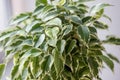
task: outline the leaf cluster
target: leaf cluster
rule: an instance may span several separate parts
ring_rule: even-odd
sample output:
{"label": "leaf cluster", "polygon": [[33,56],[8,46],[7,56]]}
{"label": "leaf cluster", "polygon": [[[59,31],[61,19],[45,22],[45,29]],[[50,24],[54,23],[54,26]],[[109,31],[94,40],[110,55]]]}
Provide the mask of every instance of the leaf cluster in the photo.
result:
{"label": "leaf cluster", "polygon": [[0,79],[1,77],[6,63],[7,64],[11,58],[12,59],[13,59],[14,66],[11,72],[10,80],[92,80],[94,79],[101,80],[98,73],[103,67],[103,63],[104,61],[113,72],[113,70],[114,66],[113,61],[114,60],[118,62],[120,61],[114,56],[110,54],[106,55],[102,52],[106,52],[104,47],[103,44],[111,42],[116,44],[120,44],[120,39],[118,38],[113,37],[106,40],[102,41],[98,38],[97,31],[97,29],[101,29],[105,30],[108,29],[108,24],[104,23],[99,20],[101,17],[105,17],[109,19],[111,19],[106,15],[104,13],[104,8],[107,6],[112,6],[109,4],[104,4],[106,3],[96,5],[94,6],[90,9],[88,5],[84,4],[87,2],[93,0],[61,0],[57,2],[50,0],[49,2],[46,0],[36,0],[36,9],[32,12],[27,13],[23,13],[12,19],[10,24],[14,26],[0,34],[0,43],[3,48],[5,52],[5,64],[0,64]]}

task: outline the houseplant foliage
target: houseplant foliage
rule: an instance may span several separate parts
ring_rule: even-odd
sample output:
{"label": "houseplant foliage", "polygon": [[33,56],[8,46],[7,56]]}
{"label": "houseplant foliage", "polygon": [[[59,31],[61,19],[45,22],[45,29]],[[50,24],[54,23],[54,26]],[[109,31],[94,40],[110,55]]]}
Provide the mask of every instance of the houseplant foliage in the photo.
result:
{"label": "houseplant foliage", "polygon": [[106,3],[96,5],[91,8],[89,8],[85,3],[93,0],[62,0],[58,1],[50,0],[52,1],[42,0],[36,0],[36,8],[33,12],[23,13],[12,19],[10,25],[12,25],[11,27],[0,34],[0,43],[3,48],[5,52],[5,59],[3,64],[0,64],[0,78],[4,72],[5,64],[6,66],[10,59],[13,59],[13,63],[14,65],[12,69],[11,74],[9,79],[12,80],[91,80],[95,79],[97,80],[101,80],[98,74],[103,67],[103,62],[105,62],[112,71],[114,67],[113,60],[117,61],[119,63],[118,59],[112,55],[107,53],[103,45],[104,44],[108,43],[113,44],[120,45],[120,39],[113,36],[108,36],[105,41],[100,40],[97,34],[97,29],[101,29],[105,30],[108,29],[108,25],[104,23],[99,20],[101,17],[104,17],[110,20],[111,20],[108,16],[104,14],[104,8],[108,6],[112,6],[109,4],[104,4]]}

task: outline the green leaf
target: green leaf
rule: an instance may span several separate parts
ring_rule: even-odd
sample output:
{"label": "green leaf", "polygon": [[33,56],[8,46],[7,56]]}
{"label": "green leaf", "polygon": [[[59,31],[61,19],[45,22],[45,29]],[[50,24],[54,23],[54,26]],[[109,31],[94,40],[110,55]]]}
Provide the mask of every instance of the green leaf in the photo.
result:
{"label": "green leaf", "polygon": [[43,43],[40,47],[40,49],[46,52],[47,52],[48,48],[48,43],[44,42]]}
{"label": "green leaf", "polygon": [[50,39],[49,41],[48,39],[48,44],[53,47],[56,47],[57,39]]}
{"label": "green leaf", "polygon": [[[43,28],[44,28],[41,23],[41,21],[38,21],[36,20],[32,22],[31,23],[24,27],[24,31],[26,35],[30,34],[33,35],[37,33],[42,33],[43,32]],[[25,36],[24,34],[23,36]]]}
{"label": "green leaf", "polygon": [[37,15],[43,10],[44,6],[43,5],[39,5],[38,8],[37,6],[32,15]]}
{"label": "green leaf", "polygon": [[58,16],[59,15],[58,11],[51,11],[47,13],[46,14],[43,18],[42,20],[45,22],[54,18]]}
{"label": "green leaf", "polygon": [[115,61],[119,63],[120,63],[120,61],[118,60],[119,59],[114,56],[115,55],[109,54],[107,54],[109,57],[110,58]]}
{"label": "green leaf", "polygon": [[101,11],[96,12],[96,15],[92,16],[96,19],[98,19],[102,17],[104,12],[104,9],[99,10]]}
{"label": "green leaf", "polygon": [[104,55],[103,54],[101,50],[89,50],[88,52],[88,56],[91,57],[95,57],[95,59],[93,60],[97,61],[97,65],[98,63],[100,68],[101,66],[102,68],[103,64],[102,62],[103,62],[98,56]]}
{"label": "green leaf", "polygon": [[34,48],[31,49],[29,54],[33,57],[36,57],[42,54],[42,51],[38,49]]}
{"label": "green leaf", "polygon": [[55,18],[51,20],[46,23],[47,26],[59,26],[61,29],[62,25],[62,21],[58,18]]}
{"label": "green leaf", "polygon": [[21,49],[22,48],[23,49],[22,47],[26,45],[30,46],[28,47],[33,46],[33,41],[31,39],[27,39],[25,40],[19,45],[19,49]]}
{"label": "green leaf", "polygon": [[92,7],[90,11],[90,14],[93,15],[94,15],[102,9],[103,9],[108,6],[112,6],[109,4],[105,3],[101,4],[102,3],[98,4]]}
{"label": "green leaf", "polygon": [[88,27],[91,34],[97,33],[97,31],[95,27]]}
{"label": "green leaf", "polygon": [[58,77],[61,72],[62,72],[63,68],[63,63],[65,62],[63,62],[61,54],[57,51],[59,50],[54,49],[52,52],[54,55],[54,64],[57,75]]}
{"label": "green leaf", "polygon": [[[34,48],[31,49],[25,52],[24,53],[21,57],[20,60],[19,70],[23,70],[24,65],[27,60],[28,60],[30,56],[32,57],[36,57],[42,54],[41,50]],[[22,73],[21,71],[20,73]]]}
{"label": "green leaf", "polygon": [[42,21],[47,14],[48,13],[54,10],[54,7],[52,5],[48,5],[46,6],[41,10],[43,11],[40,11],[39,15],[38,13],[38,17],[42,19]]}
{"label": "green leaf", "polygon": [[48,1],[47,3],[47,0],[36,0],[35,3],[36,1],[35,5],[38,6],[41,4],[47,5]]}
{"label": "green leaf", "polygon": [[45,39],[45,34],[41,34],[38,40],[35,45],[36,49],[37,48],[42,44]]}
{"label": "green leaf", "polygon": [[88,63],[90,67],[90,70],[93,76],[97,77],[98,73],[98,68],[99,66],[95,59],[96,58],[90,57],[88,59]]}
{"label": "green leaf", "polygon": [[[31,60],[31,65],[30,66],[31,72],[34,77],[35,78],[39,77],[42,71],[40,69],[39,60],[41,63],[42,57],[32,57]],[[26,66],[24,67],[29,67],[27,66]]]}
{"label": "green leaf", "polygon": [[90,37],[89,43],[92,44],[96,43],[100,43],[100,41],[97,35],[95,34],[91,34]]}
{"label": "green leaf", "polygon": [[17,41],[14,40],[13,44],[11,41],[11,46],[14,47],[18,46],[24,41],[20,40],[15,40]]}
{"label": "green leaf", "polygon": [[113,44],[118,45],[120,45],[120,38],[119,38],[115,36],[109,36],[111,35],[107,36],[107,39],[102,41],[104,42],[103,43]]}
{"label": "green leaf", "polygon": [[111,60],[106,56],[103,55],[98,57],[102,58],[100,59],[103,60],[112,71],[114,71],[114,64],[112,60]]}
{"label": "green leaf", "polygon": [[83,25],[84,24],[90,22],[92,21],[89,21],[93,18],[90,16],[86,16],[88,17],[84,17],[82,20]]}
{"label": "green leaf", "polygon": [[80,12],[80,10],[75,6],[69,5],[71,6],[65,6],[65,9],[68,11],[72,12],[73,11]]}
{"label": "green leaf", "polygon": [[0,80],[1,80],[3,73],[4,75],[5,64],[0,64]]}
{"label": "green leaf", "polygon": [[25,31],[26,30],[21,29],[19,30],[17,30],[15,35],[18,36],[16,35],[23,36],[25,37],[27,35]]}
{"label": "green leaf", "polygon": [[33,47],[31,45],[27,44],[22,44],[21,50],[24,50],[22,51],[27,50],[29,50]]}
{"label": "green leaf", "polygon": [[50,71],[54,61],[54,59],[52,55],[47,55],[49,56],[45,56],[41,63],[41,67],[43,71],[45,71],[49,72]]}
{"label": "green leaf", "polygon": [[85,26],[79,26],[78,29],[78,33],[83,40],[87,42],[89,41],[89,37],[90,33],[87,27]]}
{"label": "green leaf", "polygon": [[51,75],[50,76],[53,80],[57,79],[57,77],[54,65],[53,66],[51,69],[50,73]]}
{"label": "green leaf", "polygon": [[66,0],[60,0],[58,4],[62,6],[63,5],[68,1]]}
{"label": "green leaf", "polygon": [[64,40],[60,40],[57,42],[57,46],[58,50],[60,53],[61,55],[64,51],[65,45],[66,45],[66,41]]}
{"label": "green leaf", "polygon": [[[66,56],[64,69],[67,73],[67,71],[70,72],[74,71],[77,65],[77,61],[76,63],[75,59],[73,60],[70,54]],[[72,66],[73,65],[75,66]],[[73,70],[73,68],[74,68],[74,69]]]}
{"label": "green leaf", "polygon": [[22,78],[22,80],[26,80],[28,76],[28,67],[26,65],[25,68],[24,67],[23,72],[21,76]]}
{"label": "green leaf", "polygon": [[[46,35],[51,38],[53,37],[52,30],[53,29],[49,28],[45,30]],[[56,29],[57,29],[57,28],[56,27]]]}
{"label": "green leaf", "polygon": [[96,0],[77,0],[80,2],[85,2],[94,1]]}
{"label": "green leaf", "polygon": [[51,80],[50,76],[47,74],[41,79],[44,80]]}
{"label": "green leaf", "polygon": [[74,48],[76,45],[76,40],[71,40],[71,41],[67,43],[66,48],[66,54],[70,54],[70,53]]}
{"label": "green leaf", "polygon": [[104,14],[103,13],[103,17],[107,19],[112,22],[112,20],[108,15]]}
{"label": "green leaf", "polygon": [[10,32],[12,33],[8,33],[4,35],[0,36],[0,41],[1,41],[11,36],[17,32]]}
{"label": "green leaf", "polygon": [[25,30],[28,34],[34,27],[39,27],[40,25],[38,21],[35,21],[33,22],[26,27]]}
{"label": "green leaf", "polygon": [[103,29],[108,29],[108,25],[104,23],[99,21],[95,21],[93,24],[96,28]]}
{"label": "green leaf", "polygon": [[19,57],[19,52],[15,54],[13,58],[13,64],[16,65],[18,63]]}
{"label": "green leaf", "polygon": [[18,77],[19,75],[18,68],[19,70],[19,65],[14,65],[14,66],[11,73],[11,78],[14,79]]}
{"label": "green leaf", "polygon": [[100,44],[96,44],[94,43],[89,45],[91,51],[92,50],[104,50],[105,48]]}
{"label": "green leaf", "polygon": [[25,52],[24,53],[20,58],[19,63],[20,61],[20,65],[18,66],[19,68],[19,73],[21,74],[24,67],[25,62],[28,60],[31,55],[31,50],[29,50]]}
{"label": "green leaf", "polygon": [[58,27],[54,27],[52,28],[47,28],[45,31],[46,35],[52,39],[56,39],[57,37],[58,32],[59,34],[59,28]]}
{"label": "green leaf", "polygon": [[81,25],[82,23],[82,22],[79,16],[73,15],[71,17],[70,15],[70,20],[74,23]]}
{"label": "green leaf", "polygon": [[[83,67],[78,71],[77,75],[78,73],[80,78],[81,77],[84,75],[87,75],[90,71],[88,67],[86,66],[87,67]],[[79,80],[85,80],[83,79],[87,80],[84,78]]]}
{"label": "green leaf", "polygon": [[52,27],[54,28],[50,28],[46,29],[45,34],[46,32],[46,35],[52,39],[48,40],[48,44],[51,46],[56,47],[57,39],[57,35],[59,32],[59,28],[57,27]]}
{"label": "green leaf", "polygon": [[[6,63],[8,63],[13,57],[15,53],[15,51],[13,50],[10,50],[10,53],[6,55],[5,60]],[[13,49],[13,48],[12,47],[12,49]],[[14,54],[13,52],[14,51]]]}
{"label": "green leaf", "polygon": [[43,31],[44,27],[39,24],[36,24],[35,27],[34,25],[30,31],[32,35],[33,33],[33,35],[37,33],[43,33]]}
{"label": "green leaf", "polygon": [[18,23],[22,22],[30,17],[31,13],[21,13],[21,14],[14,18],[10,23],[10,25],[18,24]]}
{"label": "green leaf", "polygon": [[68,34],[72,31],[73,27],[73,25],[67,25],[65,26],[66,28],[63,35],[67,35]]}
{"label": "green leaf", "polygon": [[[83,11],[88,12],[87,10],[89,7],[85,4],[81,4],[81,2],[77,2],[77,6],[76,6],[78,9]],[[81,11],[80,12],[81,14]],[[84,14],[84,13],[83,12],[83,14]]]}
{"label": "green leaf", "polygon": [[11,31],[6,32],[8,31],[6,31],[1,34],[0,35],[0,41],[5,40],[7,38],[11,37],[17,33],[17,31],[15,30]]}

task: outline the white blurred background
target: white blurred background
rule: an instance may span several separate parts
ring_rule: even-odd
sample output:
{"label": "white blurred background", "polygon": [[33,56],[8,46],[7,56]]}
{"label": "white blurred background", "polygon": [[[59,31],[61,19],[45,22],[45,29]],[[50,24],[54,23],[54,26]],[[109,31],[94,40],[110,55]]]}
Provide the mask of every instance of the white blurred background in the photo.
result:
{"label": "white blurred background", "polygon": [[[35,0],[0,0],[0,31],[4,30],[8,25],[10,19],[14,16],[18,15],[19,13],[26,12],[34,10],[35,7],[34,3],[35,5]],[[98,3],[104,3],[104,2],[112,4],[113,6],[105,9],[105,13],[109,15],[111,17],[112,21],[112,24],[111,22],[107,20],[102,20],[107,23],[108,23],[110,27],[109,30],[110,31],[100,31],[100,30],[98,31],[99,33],[100,38],[103,39],[105,38],[105,35],[109,34],[113,34],[118,36],[119,38],[120,36],[120,0],[97,0],[94,2],[90,2],[88,5],[92,6]],[[108,67],[104,69],[100,72],[100,76],[101,76],[103,80],[120,80],[120,64],[115,63],[115,70],[113,74]],[[120,61],[120,47],[116,46],[109,45],[105,45],[106,48],[108,52],[114,54]],[[3,80],[5,80],[5,76],[8,75],[9,75],[12,64],[13,63],[9,63],[7,67],[7,70],[4,77],[3,76]],[[0,63],[2,62],[3,58],[3,52],[0,51]]]}

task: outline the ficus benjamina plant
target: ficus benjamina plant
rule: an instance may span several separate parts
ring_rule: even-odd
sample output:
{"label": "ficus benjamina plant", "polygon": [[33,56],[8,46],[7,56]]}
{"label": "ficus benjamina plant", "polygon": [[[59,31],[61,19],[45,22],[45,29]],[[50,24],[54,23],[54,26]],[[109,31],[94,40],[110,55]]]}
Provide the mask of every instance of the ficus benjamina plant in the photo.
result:
{"label": "ficus benjamina plant", "polygon": [[119,61],[116,57],[111,54],[108,54],[106,50],[103,45],[106,44],[111,44],[120,45],[120,38],[118,38],[114,36],[110,36],[108,35],[105,40],[101,40],[98,35],[97,32],[98,29],[104,30],[108,30],[108,25],[100,20],[100,18],[104,17],[105,18],[111,20],[105,13],[104,15],[104,8],[111,5],[106,3],[94,5],[94,6],[90,8],[90,7],[85,3],[93,0],[61,0],[57,1],[53,0],[46,1],[48,0],[36,0],[36,7],[34,11],[32,12],[21,13],[21,14],[14,18],[10,21],[10,27],[6,30],[0,33],[0,42],[1,46],[5,52],[5,57],[4,61],[0,66],[0,78],[1,78],[4,72],[5,67],[10,60],[14,61],[13,62],[13,67],[11,71],[11,75],[8,78],[8,80],[101,80],[100,76],[99,78],[99,73],[102,69],[104,65],[102,64],[105,63],[113,72],[114,68],[114,64],[113,61],[115,61],[119,63]]}

